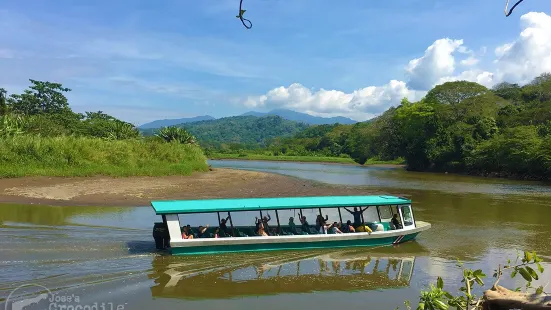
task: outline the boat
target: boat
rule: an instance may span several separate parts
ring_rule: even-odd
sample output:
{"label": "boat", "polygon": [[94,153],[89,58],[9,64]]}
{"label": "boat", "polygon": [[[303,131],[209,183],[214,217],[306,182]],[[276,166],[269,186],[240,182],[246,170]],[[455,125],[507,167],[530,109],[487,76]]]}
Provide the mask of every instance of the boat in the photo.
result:
{"label": "boat", "polygon": [[[310,249],[394,245],[414,240],[420,232],[430,229],[430,223],[415,220],[411,200],[401,197],[381,195],[371,195],[369,196],[332,196],[214,199],[152,201],[151,205],[157,215],[161,216],[163,221],[154,224],[153,235],[158,249],[169,248],[171,255],[193,255],[232,252],[244,252]],[[362,211],[360,232],[348,233],[328,233],[314,229],[296,229],[290,233],[291,227],[280,222],[280,212],[298,212],[301,218],[307,213],[328,217],[332,211],[335,218],[337,210],[339,220],[343,223],[343,209],[351,213],[350,208],[358,208]],[[224,238],[207,237],[188,239],[182,238],[182,225],[179,219],[194,214],[216,214],[220,224],[223,213],[222,223],[229,219],[229,236]],[[234,226],[232,216],[242,213],[260,215],[261,220],[264,214],[271,211],[276,213],[277,225],[270,236],[260,236],[256,235],[254,226]],[[211,227],[203,236],[212,236],[216,227]],[[365,220],[364,214],[368,210],[372,219]],[[295,227],[301,227],[299,222]],[[393,221],[393,216],[398,217]]]}

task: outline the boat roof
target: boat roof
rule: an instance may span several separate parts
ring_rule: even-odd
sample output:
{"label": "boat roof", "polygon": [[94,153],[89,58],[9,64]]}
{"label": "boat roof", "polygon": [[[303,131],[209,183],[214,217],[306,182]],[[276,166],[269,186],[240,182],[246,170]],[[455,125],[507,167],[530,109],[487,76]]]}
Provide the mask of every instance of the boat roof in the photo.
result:
{"label": "boat roof", "polygon": [[153,201],[150,203],[157,215],[166,214],[180,214],[199,213],[245,211],[276,210],[293,209],[326,208],[365,206],[374,206],[391,205],[410,204],[411,200],[401,197],[381,195],[373,195],[371,196],[328,196],[306,197],[287,197],[265,198],[246,198],[224,199],[177,200]]}

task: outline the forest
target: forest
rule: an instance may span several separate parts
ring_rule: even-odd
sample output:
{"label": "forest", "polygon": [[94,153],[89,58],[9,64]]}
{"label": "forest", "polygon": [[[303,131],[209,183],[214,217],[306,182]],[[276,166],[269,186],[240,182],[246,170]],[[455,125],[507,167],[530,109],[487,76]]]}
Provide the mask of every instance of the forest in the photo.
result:
{"label": "forest", "polygon": [[525,85],[501,83],[490,89],[474,82],[462,81],[449,82],[433,87],[421,101],[413,102],[403,99],[400,105],[393,107],[372,120],[351,125],[322,125],[309,127],[292,137],[271,139],[266,148],[254,152],[273,155],[306,156],[349,156],[362,165],[369,159],[388,160],[404,159],[408,170],[469,173],[473,174],[551,180],[551,74],[542,74]]}
{"label": "forest", "polygon": [[[226,149],[231,145],[238,145],[238,148],[253,149],[267,146],[267,141],[276,137],[290,137],[309,127],[309,125],[285,119],[279,116],[273,115],[260,117],[254,116],[238,116],[228,117],[212,120],[207,120],[180,124],[175,126],[180,127],[193,134],[204,148]],[[161,129],[142,129],[144,135],[153,135]]]}

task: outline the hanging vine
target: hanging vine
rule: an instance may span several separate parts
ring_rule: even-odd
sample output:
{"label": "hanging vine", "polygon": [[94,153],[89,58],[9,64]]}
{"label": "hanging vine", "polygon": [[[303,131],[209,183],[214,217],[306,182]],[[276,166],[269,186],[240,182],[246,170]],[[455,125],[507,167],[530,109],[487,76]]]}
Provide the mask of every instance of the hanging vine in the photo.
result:
{"label": "hanging vine", "polygon": [[507,0],[506,5],[504,11],[506,17],[510,16],[515,8],[521,3],[525,0],[519,0],[513,5],[509,11],[506,10],[508,10],[509,0]]}
{"label": "hanging vine", "polygon": [[243,16],[246,11],[247,10],[242,9],[243,0],[240,0],[239,10],[239,14],[236,17],[240,19],[242,23],[245,28],[250,29],[252,28],[252,22],[249,20],[243,17]]}

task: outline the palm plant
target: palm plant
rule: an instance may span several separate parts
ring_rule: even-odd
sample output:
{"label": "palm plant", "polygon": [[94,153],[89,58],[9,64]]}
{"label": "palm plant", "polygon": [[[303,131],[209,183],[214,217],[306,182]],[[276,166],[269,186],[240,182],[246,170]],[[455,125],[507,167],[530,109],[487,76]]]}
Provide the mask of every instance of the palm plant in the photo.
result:
{"label": "palm plant", "polygon": [[173,126],[168,127],[164,127],[160,129],[156,136],[163,140],[167,142],[172,142],[174,141],[183,144],[195,144],[196,140],[194,136],[184,129],[179,127]]}
{"label": "palm plant", "polygon": [[135,138],[139,137],[140,133],[137,128],[136,128],[131,124],[126,122],[116,121],[111,124],[109,129],[107,133],[107,139],[112,140],[119,140]]}

